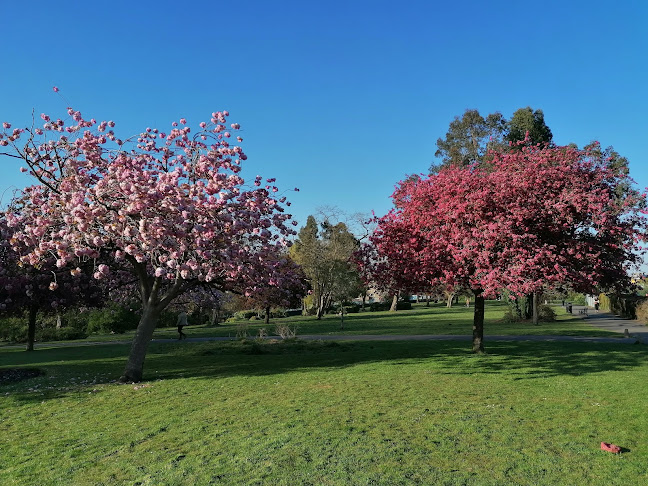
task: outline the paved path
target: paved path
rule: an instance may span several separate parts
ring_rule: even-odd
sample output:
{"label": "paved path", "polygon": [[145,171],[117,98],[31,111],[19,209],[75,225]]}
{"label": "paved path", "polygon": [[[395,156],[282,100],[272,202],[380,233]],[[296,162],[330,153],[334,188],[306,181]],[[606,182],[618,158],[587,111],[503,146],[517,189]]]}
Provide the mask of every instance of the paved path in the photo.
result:
{"label": "paved path", "polygon": [[583,306],[573,306],[573,314],[580,315],[585,319],[593,326],[603,330],[616,332],[625,334],[626,330],[630,336],[633,336],[637,340],[644,344],[648,344],[648,326],[642,324],[637,321],[633,320],[624,319],[607,312],[597,311],[591,308],[587,309],[587,314],[582,315],[577,313],[586,308]]}

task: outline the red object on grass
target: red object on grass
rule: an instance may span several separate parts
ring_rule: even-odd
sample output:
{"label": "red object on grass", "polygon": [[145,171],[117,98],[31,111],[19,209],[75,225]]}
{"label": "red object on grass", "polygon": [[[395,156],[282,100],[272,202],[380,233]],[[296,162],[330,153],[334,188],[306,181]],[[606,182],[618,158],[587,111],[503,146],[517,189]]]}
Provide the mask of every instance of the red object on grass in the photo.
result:
{"label": "red object on grass", "polygon": [[601,450],[611,452],[616,454],[620,453],[621,449],[619,446],[610,443],[602,442],[601,443]]}

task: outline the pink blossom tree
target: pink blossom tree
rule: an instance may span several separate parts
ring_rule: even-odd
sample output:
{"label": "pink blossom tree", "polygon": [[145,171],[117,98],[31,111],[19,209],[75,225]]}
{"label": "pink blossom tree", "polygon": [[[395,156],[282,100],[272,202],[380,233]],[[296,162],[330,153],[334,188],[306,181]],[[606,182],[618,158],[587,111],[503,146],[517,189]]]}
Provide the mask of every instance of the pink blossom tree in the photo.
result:
{"label": "pink blossom tree", "polygon": [[628,267],[638,262],[639,242],[646,230],[645,195],[626,191],[624,197],[619,197],[619,188],[627,186],[629,178],[612,169],[600,152],[564,147],[543,148],[531,146],[507,153],[493,153],[491,162],[480,166],[444,168],[436,175],[403,183],[394,194],[395,209],[381,220],[377,244],[382,255],[389,259],[397,246],[418,269],[405,270],[412,279],[472,290],[475,296],[475,311],[473,329],[473,352],[483,352],[484,299],[506,289],[519,296],[539,291],[546,285],[569,283],[577,290],[591,292],[598,288],[629,287]]}
{"label": "pink blossom tree", "polygon": [[239,173],[246,154],[232,139],[242,142],[237,122],[227,126],[227,111],[214,112],[208,121],[201,122],[194,133],[183,117],[167,133],[149,127],[139,135],[128,140],[117,138],[112,121],[87,120],[76,110],[69,108],[65,119],[55,119],[42,114],[43,125],[14,130],[6,121],[0,136],[0,147],[5,147],[4,155],[23,160],[23,169],[37,179],[37,184],[25,189],[16,202],[21,211],[7,213],[8,224],[16,230],[12,239],[32,249],[20,259],[23,264],[37,266],[53,255],[58,268],[69,267],[72,273],[80,272],[80,262],[93,262],[95,279],[105,279],[118,270],[127,270],[136,279],[142,304],[142,314],[121,381],[141,381],[146,351],[161,312],[181,294],[202,285],[223,289],[251,289],[266,273],[268,260],[289,245],[285,238],[294,234],[289,216],[284,209],[285,197],[279,195],[274,179],[255,178],[249,188]]}
{"label": "pink blossom tree", "polygon": [[12,232],[7,226],[5,218],[0,217],[0,287],[2,291],[0,299],[0,314],[27,314],[27,336],[26,351],[34,351],[37,317],[39,313],[53,313],[81,306],[97,306],[102,304],[106,295],[105,289],[85,271],[72,276],[69,270],[58,268],[52,259],[43,260],[38,267],[22,264],[20,260],[21,254],[27,253],[27,249],[22,246],[19,241],[13,241],[14,247],[10,244]]}
{"label": "pink blossom tree", "polygon": [[265,323],[268,324],[270,320],[270,311],[273,306],[289,307],[293,305],[301,305],[301,299],[307,294],[308,288],[306,277],[300,266],[291,260],[288,255],[278,255],[273,262],[268,262],[267,272],[254,286],[246,292],[247,300],[251,307],[265,310]]}

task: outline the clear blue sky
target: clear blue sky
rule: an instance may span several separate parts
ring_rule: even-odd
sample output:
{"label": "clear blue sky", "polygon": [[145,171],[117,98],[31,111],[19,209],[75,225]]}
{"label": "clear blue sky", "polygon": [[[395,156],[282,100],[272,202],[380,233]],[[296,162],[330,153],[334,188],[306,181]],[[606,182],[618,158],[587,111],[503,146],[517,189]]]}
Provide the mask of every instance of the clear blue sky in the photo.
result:
{"label": "clear blue sky", "polygon": [[[393,186],[407,174],[426,172],[434,157],[436,139],[444,135],[452,118],[473,107],[485,114],[498,110],[508,117],[519,107],[541,108],[558,144],[600,142],[615,149],[631,161],[631,173],[641,188],[648,186],[648,158],[646,151],[648,100],[648,1],[567,1],[523,2],[499,1],[338,1],[306,2],[302,1],[158,2],[5,2],[0,17],[2,44],[0,63],[0,120],[27,125],[32,111],[63,115],[67,103],[51,91],[52,86],[87,116],[115,120],[121,138],[151,126],[166,129],[182,115],[195,125],[216,110],[229,109],[232,121],[242,124],[248,176],[276,177],[281,189],[300,187],[300,193],[289,194],[293,212],[301,224],[318,206],[335,205],[348,212],[388,212]],[[10,187],[23,187],[28,180],[18,173],[19,164],[3,159],[0,192],[6,205]]]}

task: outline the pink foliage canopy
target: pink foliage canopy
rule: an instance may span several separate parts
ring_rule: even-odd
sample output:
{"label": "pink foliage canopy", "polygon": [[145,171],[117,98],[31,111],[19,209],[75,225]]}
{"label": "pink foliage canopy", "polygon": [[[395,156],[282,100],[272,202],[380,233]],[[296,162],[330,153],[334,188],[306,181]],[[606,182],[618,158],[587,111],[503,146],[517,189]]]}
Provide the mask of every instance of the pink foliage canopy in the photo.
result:
{"label": "pink foliage canopy", "polygon": [[596,152],[568,147],[526,147],[518,151],[493,154],[493,160],[485,167],[447,168],[425,179],[408,180],[400,185],[393,196],[396,208],[382,219],[372,241],[384,262],[394,262],[396,272],[418,282],[468,288],[493,296],[505,288],[518,295],[539,291],[544,285],[571,283],[575,288],[590,292],[597,287],[623,286],[629,284],[627,265],[638,262],[639,242],[646,230],[645,196],[631,191],[620,197],[620,188],[629,183],[627,177],[614,172]]}

